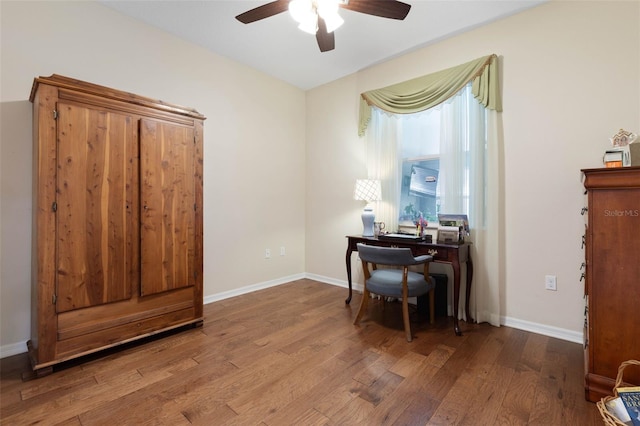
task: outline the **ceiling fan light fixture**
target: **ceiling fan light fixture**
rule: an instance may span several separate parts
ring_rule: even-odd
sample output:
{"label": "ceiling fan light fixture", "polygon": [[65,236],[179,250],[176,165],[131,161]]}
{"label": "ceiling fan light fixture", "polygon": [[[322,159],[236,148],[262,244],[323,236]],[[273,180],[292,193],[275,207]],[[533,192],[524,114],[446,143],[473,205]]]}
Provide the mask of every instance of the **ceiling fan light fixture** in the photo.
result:
{"label": "ceiling fan light fixture", "polygon": [[327,28],[327,32],[332,32],[341,26],[344,22],[338,12],[339,8],[340,0],[316,0],[316,6],[318,14],[323,18],[326,24]]}
{"label": "ceiling fan light fixture", "polygon": [[335,40],[334,31],[344,23],[338,12],[341,7],[359,13],[393,19],[404,20],[412,6],[397,0],[272,0],[267,3],[249,10],[236,16],[237,20],[245,24],[255,22],[284,12],[288,9],[293,19],[298,23],[298,28],[315,36],[320,52],[332,51],[335,47]]}
{"label": "ceiling fan light fixture", "polygon": [[324,17],[323,18],[326,24],[328,34],[334,31],[341,26],[344,22],[344,21],[339,14],[335,13],[335,14]]}
{"label": "ceiling fan light fixture", "polygon": [[341,0],[290,0],[288,8],[292,17],[299,25],[299,29],[310,34],[316,34],[318,27],[318,19],[319,15],[325,21],[326,27],[326,31],[330,33],[342,25],[344,21],[338,13],[339,7]]}
{"label": "ceiling fan light fixture", "polygon": [[315,16],[316,14],[313,7],[313,2],[310,0],[291,0],[288,7],[291,15],[294,20],[300,24],[310,21],[312,16]]}
{"label": "ceiling fan light fixture", "polygon": [[337,14],[339,7],[339,2],[336,0],[316,0],[316,7],[319,14],[324,18],[325,15]]}
{"label": "ceiling fan light fixture", "polygon": [[303,31],[310,34],[315,35],[318,29],[318,25],[317,23],[318,19],[317,15],[313,14],[313,15],[308,17],[305,21],[299,23],[299,24],[298,28]]}

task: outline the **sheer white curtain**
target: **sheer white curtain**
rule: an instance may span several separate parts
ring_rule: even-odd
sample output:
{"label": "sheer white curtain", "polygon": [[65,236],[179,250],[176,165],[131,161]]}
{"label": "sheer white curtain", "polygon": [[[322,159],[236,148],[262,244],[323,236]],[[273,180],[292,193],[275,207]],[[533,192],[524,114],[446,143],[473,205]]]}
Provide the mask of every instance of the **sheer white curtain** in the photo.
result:
{"label": "sheer white curtain", "polygon": [[[449,101],[442,104],[441,116],[440,181],[441,213],[450,213],[469,212],[470,227],[471,255],[474,267],[471,291],[470,310],[474,319],[480,322],[488,322],[495,326],[500,326],[500,270],[498,248],[498,204],[496,196],[499,190],[498,168],[498,158],[499,146],[494,126],[489,127],[490,119],[494,120],[497,115],[494,111],[486,109],[474,99],[468,86]],[[460,307],[459,318],[464,318],[464,310]],[[461,287],[461,298],[466,292]]]}
{"label": "sheer white curtain", "polygon": [[487,137],[487,143],[485,169],[485,194],[484,227],[479,223],[472,236],[474,243],[472,247],[472,253],[474,265],[474,275],[471,300],[472,314],[477,322],[488,322],[495,326],[500,326],[501,310],[501,292],[505,285],[505,268],[504,237],[500,224],[504,222],[503,184],[501,174],[501,167],[503,144],[501,113],[495,110],[486,109]]}
{"label": "sheer white curtain", "polygon": [[378,202],[374,209],[376,220],[385,222],[385,230],[396,230],[398,226],[398,207],[400,184],[401,159],[398,154],[400,137],[400,130],[396,116],[373,107],[370,126],[366,134],[366,149],[368,173],[368,178],[381,180],[382,201]]}
{"label": "sheer white curtain", "polygon": [[[473,264],[473,279],[469,304],[472,316],[479,322],[487,322],[496,326],[500,326],[500,290],[503,285],[503,269],[499,229],[501,207],[499,163],[501,148],[499,129],[499,113],[485,108],[473,97],[469,85],[448,101],[435,107],[441,109],[439,194],[442,213],[465,213],[468,209],[471,232],[471,256]],[[401,167],[401,159],[398,154],[402,138],[400,122],[404,116],[397,116],[374,109],[367,133],[367,156],[370,178],[382,179],[384,200],[379,211],[387,225],[387,229],[397,229],[397,225]],[[464,275],[461,281],[461,300],[464,300],[465,290]],[[457,317],[464,319],[463,303]]]}

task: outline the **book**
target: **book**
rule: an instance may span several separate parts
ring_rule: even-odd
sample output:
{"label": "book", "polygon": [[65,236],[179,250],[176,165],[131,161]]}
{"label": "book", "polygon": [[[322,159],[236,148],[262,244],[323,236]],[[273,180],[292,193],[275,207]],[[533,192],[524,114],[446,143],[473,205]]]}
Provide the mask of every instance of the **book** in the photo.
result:
{"label": "book", "polygon": [[633,426],[631,419],[620,397],[617,397],[606,402],[605,405],[610,414],[614,416],[623,423],[628,426]]}
{"label": "book", "polygon": [[634,387],[623,387],[617,388],[618,395],[621,399],[631,419],[633,426],[640,426],[640,386],[636,386]]}

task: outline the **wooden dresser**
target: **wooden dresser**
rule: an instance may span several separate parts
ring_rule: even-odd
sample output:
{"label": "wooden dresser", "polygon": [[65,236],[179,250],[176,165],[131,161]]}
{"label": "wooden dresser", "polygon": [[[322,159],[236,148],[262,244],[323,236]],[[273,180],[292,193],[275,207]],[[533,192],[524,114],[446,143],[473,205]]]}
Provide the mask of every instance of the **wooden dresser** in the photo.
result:
{"label": "wooden dresser", "polygon": [[31,339],[27,344],[34,371],[38,374],[48,374],[54,365],[63,361],[184,325],[201,324],[203,315],[202,238],[202,174],[203,116],[194,110],[57,75],[35,78],[29,100],[33,103],[33,137],[34,147],[32,311]]}
{"label": "wooden dresser", "polygon": [[[612,393],[619,365],[629,359],[640,359],[640,167],[588,169],[583,170],[587,199],[587,222],[585,239],[586,267],[585,376],[585,394],[587,399],[594,402]],[[628,368],[624,373],[625,381],[640,386],[640,370]]]}

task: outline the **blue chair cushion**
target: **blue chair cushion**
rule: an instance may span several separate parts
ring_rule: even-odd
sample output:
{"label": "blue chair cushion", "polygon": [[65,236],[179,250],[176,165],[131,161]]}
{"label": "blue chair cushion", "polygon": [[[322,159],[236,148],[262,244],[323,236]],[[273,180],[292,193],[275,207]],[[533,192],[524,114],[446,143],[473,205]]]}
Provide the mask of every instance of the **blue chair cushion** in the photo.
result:
{"label": "blue chair cushion", "polygon": [[[378,269],[371,271],[371,276],[366,283],[367,289],[371,292],[380,295],[392,297],[402,297],[402,269]],[[407,279],[408,289],[408,297],[414,297],[421,296],[429,292],[435,285],[435,281],[431,276],[427,282],[422,274],[410,271],[409,270]]]}

